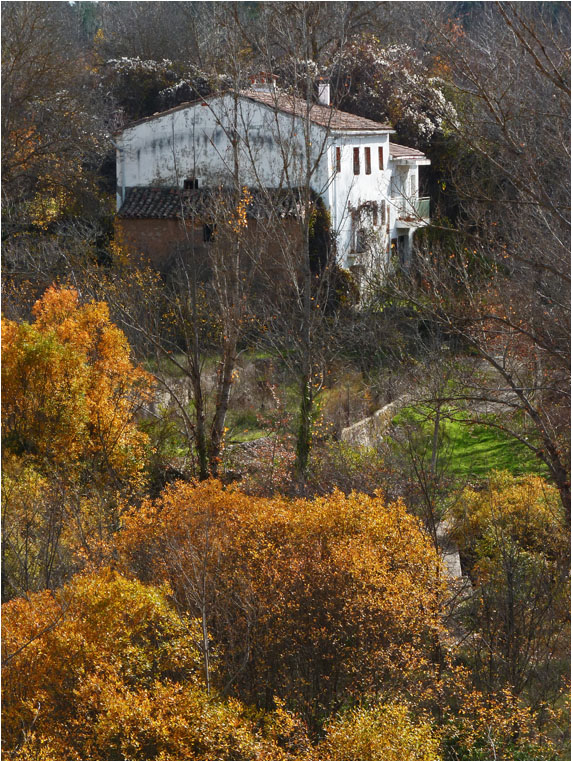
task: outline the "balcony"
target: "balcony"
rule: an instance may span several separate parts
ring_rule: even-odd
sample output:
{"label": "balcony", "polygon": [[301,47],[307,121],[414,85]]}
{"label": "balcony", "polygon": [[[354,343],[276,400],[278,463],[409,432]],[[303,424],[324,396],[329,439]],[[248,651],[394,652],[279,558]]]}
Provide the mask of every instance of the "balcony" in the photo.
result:
{"label": "balcony", "polygon": [[424,197],[407,198],[403,196],[391,198],[391,202],[397,211],[398,222],[407,223],[407,226],[425,225],[429,223],[430,217],[430,197]]}

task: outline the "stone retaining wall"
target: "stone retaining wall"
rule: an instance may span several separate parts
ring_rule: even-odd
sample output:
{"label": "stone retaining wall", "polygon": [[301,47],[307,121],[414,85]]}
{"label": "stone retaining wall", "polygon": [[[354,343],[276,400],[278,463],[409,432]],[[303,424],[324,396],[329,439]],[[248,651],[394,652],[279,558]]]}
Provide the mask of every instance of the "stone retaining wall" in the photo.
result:
{"label": "stone retaining wall", "polygon": [[373,447],[375,443],[381,439],[383,434],[387,429],[398,410],[410,401],[411,395],[405,394],[377,411],[371,416],[361,420],[350,426],[343,429],[340,436],[341,440],[355,446]]}

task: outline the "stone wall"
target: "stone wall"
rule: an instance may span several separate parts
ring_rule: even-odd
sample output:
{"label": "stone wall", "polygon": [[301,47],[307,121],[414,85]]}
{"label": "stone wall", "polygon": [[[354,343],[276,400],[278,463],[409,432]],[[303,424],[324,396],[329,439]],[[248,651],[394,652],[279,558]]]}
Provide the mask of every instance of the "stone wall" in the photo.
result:
{"label": "stone wall", "polygon": [[371,416],[361,420],[350,426],[343,429],[340,436],[341,440],[355,446],[371,447],[382,438],[383,433],[387,430],[393,418],[401,407],[408,403],[412,397],[407,394],[402,396],[377,411]]}

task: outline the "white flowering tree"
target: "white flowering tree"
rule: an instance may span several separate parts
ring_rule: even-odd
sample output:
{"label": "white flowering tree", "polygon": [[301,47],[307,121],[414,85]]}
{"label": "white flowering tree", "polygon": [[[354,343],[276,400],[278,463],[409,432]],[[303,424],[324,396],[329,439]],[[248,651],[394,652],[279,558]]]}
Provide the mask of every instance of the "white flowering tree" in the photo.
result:
{"label": "white flowering tree", "polygon": [[372,34],[364,34],[347,42],[335,64],[328,72],[331,81],[337,91],[335,95],[340,108],[380,122],[388,121],[393,124],[400,139],[417,146],[425,147],[436,132],[443,129],[448,121],[455,122],[456,114],[453,105],[448,102],[443,92],[444,83],[434,65],[429,66],[417,56],[414,50],[406,44],[385,46]]}

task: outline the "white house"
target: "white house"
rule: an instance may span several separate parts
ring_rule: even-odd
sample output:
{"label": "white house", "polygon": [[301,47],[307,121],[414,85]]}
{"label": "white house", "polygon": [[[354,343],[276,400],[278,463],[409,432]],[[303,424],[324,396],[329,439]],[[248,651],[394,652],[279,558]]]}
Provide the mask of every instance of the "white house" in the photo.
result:
{"label": "white house", "polygon": [[117,203],[119,216],[131,188],[209,188],[228,185],[231,177],[248,187],[276,189],[309,187],[324,200],[336,236],[338,261],[343,267],[384,265],[392,251],[406,257],[414,230],[428,222],[430,200],[419,198],[419,166],[431,163],[422,152],[390,142],[391,126],[343,112],[329,106],[329,86],[321,85],[320,102],[316,104],[279,92],[273,79],[253,83],[252,89],[219,95],[179,106],[135,122],[116,134],[117,158]]}

